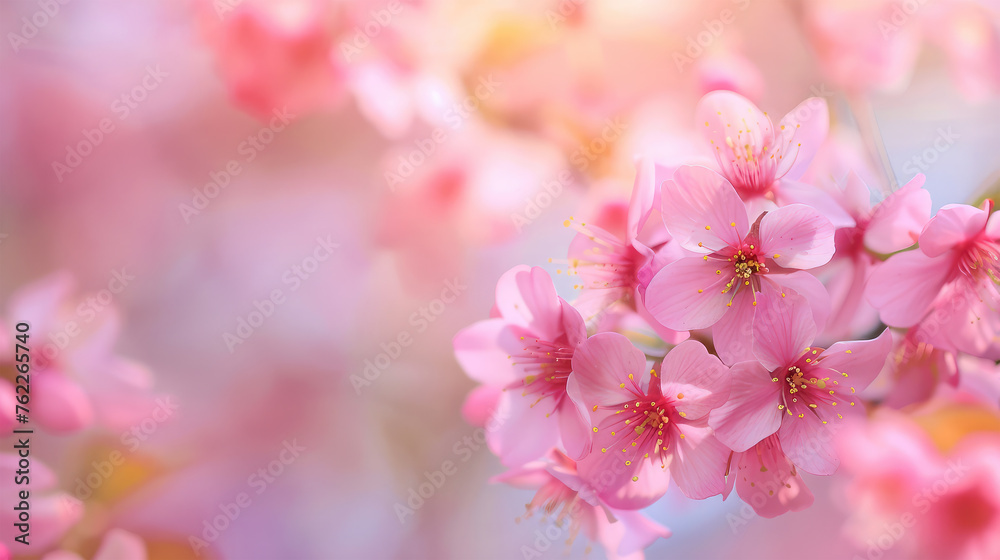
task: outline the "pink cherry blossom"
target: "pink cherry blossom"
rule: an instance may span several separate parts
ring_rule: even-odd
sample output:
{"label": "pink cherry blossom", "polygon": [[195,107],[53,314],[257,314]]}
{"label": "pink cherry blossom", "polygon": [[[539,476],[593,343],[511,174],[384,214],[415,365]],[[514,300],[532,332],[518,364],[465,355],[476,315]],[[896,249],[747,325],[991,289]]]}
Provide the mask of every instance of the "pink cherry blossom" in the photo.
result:
{"label": "pink cherry blossom", "polygon": [[[32,390],[31,421],[48,431],[62,433],[80,430],[96,422],[113,429],[126,429],[156,408],[152,375],[145,366],[117,355],[114,351],[119,329],[119,319],[113,307],[104,308],[99,316],[89,307],[71,297],[74,281],[68,274],[57,273],[28,285],[11,296],[5,320],[0,323],[0,333],[13,345],[16,323],[26,322],[30,325],[28,345],[32,352],[30,383]],[[14,355],[12,347],[2,368],[12,374],[0,379],[0,401],[14,403]],[[14,405],[0,410],[0,427],[13,425]]]}
{"label": "pink cherry blossom", "polygon": [[751,359],[750,327],[759,298],[782,297],[788,293],[804,295],[811,302],[817,324],[824,324],[829,311],[828,296],[820,281],[805,271],[786,273],[787,269],[811,269],[828,262],[834,252],[834,226],[816,210],[801,204],[789,205],[766,213],[751,227],[742,201],[726,178],[704,167],[682,166],[662,186],[662,212],[667,228],[681,247],[695,254],[667,265],[647,285],[645,305],[655,319],[669,329],[686,330],[712,327],[715,343],[721,358],[728,364]]}
{"label": "pink cherry blossom", "polygon": [[891,336],[887,330],[874,340],[839,342],[827,349],[812,347],[817,331],[810,309],[800,295],[765,300],[753,326],[753,349],[758,361],[739,363],[732,367],[733,380],[730,400],[711,414],[709,423],[720,440],[735,451],[745,451],[770,435],[776,434],[782,450],[797,467],[812,474],[827,475],[836,471],[838,461],[832,443],[833,426],[846,416],[863,414],[864,408],[856,393],[869,385],[881,369],[891,348]]}
{"label": "pink cherry blossom", "polygon": [[924,176],[919,174],[901,188],[873,207],[871,203],[871,190],[853,170],[847,177],[844,190],[835,196],[855,221],[855,227],[838,229],[835,236],[836,252],[828,265],[817,271],[817,275],[827,279],[825,283],[831,296],[831,306],[834,311],[826,328],[826,336],[834,338],[871,330],[878,315],[864,297],[866,282],[879,261],[876,254],[891,254],[905,249],[915,244],[921,230],[930,218],[931,206],[930,194],[922,188]]}
{"label": "pink cherry blossom", "polygon": [[686,340],[668,352],[657,372],[647,366],[645,356],[625,337],[617,333],[598,333],[580,345],[574,356],[572,383],[578,386],[578,398],[591,414],[593,441],[591,454],[579,462],[580,472],[587,478],[604,481],[598,495],[613,507],[635,509],[650,504],[664,494],[671,476],[688,497],[702,499],[723,492],[725,463],[730,451],[715,439],[707,425],[708,412],[726,402],[730,382],[728,369],[699,342]]}
{"label": "pink cherry blossom", "polygon": [[790,511],[800,511],[812,505],[814,497],[798,473],[796,467],[783,452],[777,434],[772,434],[745,451],[733,453],[729,463],[726,498],[734,485],[741,499],[752,506],[757,514],[766,518],[772,518]]}
{"label": "pink cherry blossom", "polygon": [[614,509],[600,499],[599,495],[595,493],[591,482],[581,477],[574,462],[562,453],[554,451],[547,456],[545,461],[537,461],[509,471],[494,478],[493,482],[501,482],[520,488],[537,489],[535,496],[527,506],[525,518],[529,518],[539,511],[546,517],[555,515],[554,522],[561,527],[568,522],[568,532],[567,543],[572,543],[581,532],[592,542],[601,543],[609,558],[623,560],[640,560],[644,557],[642,550],[659,538],[668,538],[671,534],[670,530],[650,520],[637,511]]}
{"label": "pink cherry blossom", "polygon": [[696,108],[696,126],[701,132],[715,158],[721,172],[746,204],[750,219],[755,219],[760,213],[793,203],[804,203],[826,213],[828,218],[838,227],[853,225],[852,221],[823,190],[797,182],[806,170],[820,146],[824,143],[829,127],[829,116],[826,100],[816,97],[807,99],[781,119],[777,132],[769,116],[744,97],[731,91],[715,91],[704,96]]}
{"label": "pink cherry blossom", "polygon": [[985,358],[1000,359],[1000,345],[997,338],[1000,331],[1000,294],[997,287],[1000,277],[1000,218],[992,214],[993,202],[988,200],[979,208],[958,204],[944,206],[924,227],[919,238],[919,249],[894,255],[873,273],[867,289],[868,300],[879,310],[883,322],[893,327],[912,327],[933,314],[936,318],[939,346]]}
{"label": "pink cherry blossom", "polygon": [[613,219],[618,212],[601,212],[602,216],[610,218],[593,223],[577,223],[571,219],[564,223],[580,231],[569,247],[569,273],[578,276],[580,295],[574,304],[587,319],[605,311],[608,307],[620,302],[646,320],[666,343],[675,344],[685,339],[688,334],[665,328],[651,317],[643,302],[647,282],[664,266],[679,257],[680,253],[662,224],[660,216],[660,191],[657,186],[672,173],[672,169],[659,165],[647,157],[637,160],[634,187],[623,221]]}
{"label": "pink cherry blossom", "polygon": [[578,312],[557,294],[550,278],[542,268],[518,266],[505,273],[496,284],[496,317],[477,323],[459,332],[453,340],[457,360],[469,376],[486,385],[502,389],[495,404],[488,398],[477,398],[478,404],[468,408],[467,415],[484,418],[475,408],[495,407],[497,417],[505,419],[496,429],[489,431],[487,436],[490,447],[507,466],[517,466],[539,458],[561,441],[571,456],[582,456],[589,448],[589,434],[585,416],[569,396],[567,383],[572,371],[572,360],[577,347],[587,337],[584,322]]}

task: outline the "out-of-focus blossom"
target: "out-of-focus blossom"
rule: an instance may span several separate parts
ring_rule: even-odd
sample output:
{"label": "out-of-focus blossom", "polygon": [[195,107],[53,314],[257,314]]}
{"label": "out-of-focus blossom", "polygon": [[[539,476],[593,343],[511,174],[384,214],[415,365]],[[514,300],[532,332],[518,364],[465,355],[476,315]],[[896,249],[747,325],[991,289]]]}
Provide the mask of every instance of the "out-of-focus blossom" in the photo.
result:
{"label": "out-of-focus blossom", "polygon": [[[595,482],[584,478],[577,472],[577,465],[562,453],[555,451],[547,456],[545,461],[533,462],[495,477],[493,482],[502,482],[519,488],[538,489],[528,506],[524,518],[530,518],[539,510],[545,516],[555,515],[554,523],[568,532],[567,544],[571,544],[581,531],[590,541],[600,543],[611,560],[640,560],[645,557],[642,550],[659,538],[668,538],[671,534],[669,529],[649,519],[639,512],[611,508],[595,491]],[[568,522],[570,526],[563,528],[563,524]]]}
{"label": "out-of-focus blossom", "polygon": [[725,463],[729,450],[716,440],[707,424],[709,412],[727,401],[730,382],[728,369],[699,342],[686,340],[667,353],[658,372],[647,367],[645,356],[625,337],[617,333],[598,333],[579,346],[573,360],[573,382],[579,390],[571,392],[591,413],[593,440],[591,454],[579,462],[580,471],[586,478],[603,477],[609,481],[597,492],[606,503],[619,508],[636,509],[648,505],[663,496],[671,476],[686,495],[695,499],[703,499],[723,492]]}
{"label": "out-of-focus blossom", "polygon": [[993,558],[1000,554],[1000,420],[995,411],[973,405],[942,402],[918,411],[913,418],[887,409],[878,412],[869,424],[851,424],[838,437],[838,445],[845,469],[853,478],[847,490],[851,513],[847,531],[859,549],[878,556],[977,559]]}
{"label": "out-of-focus blossom", "polygon": [[[114,345],[118,335],[119,321],[103,294],[77,300],[71,298],[73,280],[68,274],[58,273],[26,286],[10,298],[2,328],[8,345],[14,346],[15,324],[23,322],[29,325],[28,346],[31,350],[30,377],[31,397],[31,421],[51,432],[74,432],[97,422],[113,429],[126,428],[155,408],[151,374],[144,366],[114,354]],[[17,373],[12,351],[6,355],[10,361],[2,365],[6,373],[0,381],[0,400],[12,402],[0,412],[0,426],[14,426],[14,381]]]}
{"label": "out-of-focus blossom", "polygon": [[925,176],[919,175],[874,207],[871,203],[871,191],[858,175],[852,172],[847,176],[846,183],[838,198],[842,206],[855,221],[855,227],[837,229],[835,237],[836,251],[829,264],[816,274],[827,279],[825,284],[831,296],[832,315],[826,329],[826,336],[834,339],[872,329],[875,312],[868,304],[864,297],[866,282],[879,261],[876,254],[891,254],[905,249],[915,244],[922,229],[930,218],[931,208],[930,194],[922,188]]}
{"label": "out-of-focus blossom", "polygon": [[712,327],[715,344],[723,361],[730,364],[752,358],[749,327],[760,298],[784,297],[785,293],[805,295],[813,306],[816,322],[823,325],[829,312],[828,296],[820,281],[806,272],[780,273],[787,269],[811,269],[826,263],[834,253],[834,227],[822,214],[806,205],[794,204],[770,211],[757,221],[751,229],[744,203],[730,183],[723,176],[703,167],[683,166],[662,187],[662,212],[667,228],[677,242],[693,254],[666,266],[652,278],[646,290],[646,307],[654,318],[666,327],[679,331]]}
{"label": "out-of-focus blossom", "polygon": [[[105,534],[98,549],[90,560],[147,560],[146,546],[142,539],[127,531],[120,529],[112,529]],[[84,560],[82,556],[70,551],[62,550],[56,550],[45,555],[41,560]]]}
{"label": "out-of-focus blossom", "polygon": [[902,2],[894,0],[810,0],[806,4],[805,17],[806,35],[812,42],[823,70],[838,86],[852,93],[863,93],[873,90],[899,90],[908,82],[924,42],[935,44],[947,54],[952,75],[960,91],[969,99],[981,100],[1000,91],[1000,7],[990,0],[948,0],[940,2]]}

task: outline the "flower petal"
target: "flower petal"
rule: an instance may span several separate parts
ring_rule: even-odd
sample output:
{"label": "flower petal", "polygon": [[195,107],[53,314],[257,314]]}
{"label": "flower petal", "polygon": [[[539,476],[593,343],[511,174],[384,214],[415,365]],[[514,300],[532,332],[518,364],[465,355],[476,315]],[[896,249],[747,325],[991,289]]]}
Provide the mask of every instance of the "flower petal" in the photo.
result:
{"label": "flower petal", "polygon": [[945,284],[952,270],[954,260],[947,255],[936,258],[929,257],[923,251],[914,250],[894,255],[882,264],[876,267],[869,279],[866,291],[869,302],[877,309],[883,322],[890,326],[903,328],[915,325],[923,318]]}
{"label": "flower petal", "polygon": [[748,286],[743,285],[738,288],[736,294],[730,301],[731,305],[728,311],[712,328],[712,334],[717,353],[725,364],[734,364],[742,361],[755,360],[752,341],[752,326],[756,308],[757,294]]}
{"label": "flower petal", "polygon": [[502,319],[490,319],[478,322],[458,332],[453,339],[453,345],[456,358],[462,368],[469,377],[481,383],[495,385],[506,385],[516,379],[516,371],[509,354],[509,348],[515,343],[516,338],[509,328],[506,321]]}
{"label": "flower petal", "polygon": [[772,518],[789,511],[801,511],[813,503],[814,497],[797,473],[795,467],[784,454],[776,436],[771,436],[737,458],[735,475],[737,492],[744,502],[751,505],[757,514],[766,518]]}
{"label": "flower petal", "polygon": [[684,437],[671,437],[671,443],[675,453],[670,465],[671,475],[680,490],[690,499],[703,499],[722,493],[726,486],[725,473],[731,451],[713,435],[707,425],[698,426],[690,424],[684,424],[678,428]]}
{"label": "flower petal", "polygon": [[500,398],[495,416],[498,420],[496,430],[487,430],[487,441],[491,450],[500,458],[502,464],[511,467],[520,466],[542,457],[559,442],[559,428],[557,416],[552,413],[551,400],[547,399],[536,403],[537,399],[532,395],[523,395],[515,389],[504,391]]}
{"label": "flower petal", "polygon": [[817,360],[817,365],[834,370],[841,374],[848,373],[846,381],[842,379],[840,387],[849,385],[857,391],[862,391],[871,383],[884,367],[889,354],[893,347],[891,332],[886,328],[878,337],[872,340],[836,342],[821,354]]}
{"label": "flower petal", "polygon": [[661,196],[663,220],[670,234],[686,249],[700,253],[711,253],[729,247],[738,247],[749,230],[749,223],[745,206],[736,191],[726,178],[707,168],[698,166],[681,166],[674,173],[672,179],[663,183]]}
{"label": "flower petal", "polygon": [[771,374],[756,361],[738,363],[732,367],[732,385],[729,401],[722,406],[712,411],[709,417],[709,425],[713,428],[718,439],[735,451],[744,451],[754,446],[763,439],[777,431],[781,423],[782,412],[778,407],[783,384],[773,382]]}
{"label": "flower petal", "polygon": [[679,331],[711,327],[727,312],[730,294],[722,291],[733,277],[731,266],[726,270],[718,260],[689,257],[667,265],[653,277],[646,289],[645,304],[647,310],[654,319],[667,328]]}
{"label": "flower petal", "polygon": [[921,232],[930,219],[932,203],[930,193],[922,187],[925,177],[918,173],[912,180],[877,205],[873,211],[872,216],[865,231],[864,242],[867,247],[878,253],[889,254],[903,250],[915,244]]}
{"label": "flower petal", "polygon": [[828,134],[830,117],[826,100],[820,97],[813,97],[805,100],[783,117],[779,125],[779,138],[776,138],[776,148],[780,154],[780,160],[776,174],[776,178],[798,179],[806,170]]}
{"label": "flower petal", "polygon": [[926,225],[920,235],[919,240],[920,250],[929,257],[936,257],[951,249],[964,243],[983,231],[987,224],[990,213],[986,210],[963,204],[949,204],[941,208],[937,213]]}
{"label": "flower petal", "polygon": [[834,473],[840,464],[834,446],[834,432],[830,429],[828,407],[824,404],[815,409],[809,408],[801,400],[797,403],[789,403],[777,434],[782,448],[790,460],[804,471],[818,475],[829,475]]}
{"label": "flower petal", "polygon": [[503,318],[509,322],[526,328],[540,338],[550,341],[555,341],[561,333],[561,305],[553,284],[547,272],[538,267],[529,267],[521,265],[513,268],[504,274],[498,281],[496,289],[496,304]]}
{"label": "flower petal", "polygon": [[647,375],[645,355],[639,350],[623,335],[611,331],[594,335],[581,344],[576,350],[572,359],[573,376],[579,389],[579,397],[588,409],[594,406],[613,406],[632,399],[635,395],[643,395],[641,381]]}
{"label": "flower petal", "polygon": [[700,342],[689,340],[678,345],[668,352],[662,363],[660,374],[660,381],[663,394],[669,396],[678,396],[676,407],[684,412],[689,420],[699,420],[708,414],[711,410],[724,404],[729,397],[731,378],[730,372],[717,357],[710,354]]}
{"label": "flower petal", "polygon": [[766,257],[771,258],[779,265],[786,268],[809,269],[828,263],[835,251],[834,234],[835,230],[833,224],[816,210],[803,204],[793,204],[778,209],[765,215],[760,222],[760,247]]}
{"label": "flower petal", "polygon": [[753,326],[753,342],[754,354],[769,372],[792,364],[813,341],[818,332],[808,302],[800,295],[789,293],[782,294],[769,290],[758,294],[758,304]]}

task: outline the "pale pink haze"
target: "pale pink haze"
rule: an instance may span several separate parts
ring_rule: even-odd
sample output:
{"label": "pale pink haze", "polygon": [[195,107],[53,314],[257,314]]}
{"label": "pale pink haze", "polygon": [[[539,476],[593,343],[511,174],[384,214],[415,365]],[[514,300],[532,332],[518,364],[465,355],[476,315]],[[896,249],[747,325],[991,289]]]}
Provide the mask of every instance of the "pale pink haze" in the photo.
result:
{"label": "pale pink haze", "polygon": [[864,416],[864,405],[856,393],[867,387],[881,370],[891,348],[891,334],[886,330],[875,340],[838,342],[827,349],[812,347],[817,330],[808,307],[799,295],[765,300],[753,325],[753,350],[758,360],[736,364],[732,369],[733,380],[730,400],[711,414],[709,422],[719,439],[735,451],[745,451],[775,433],[784,453],[796,467],[815,475],[832,475],[839,463],[833,445],[833,427],[846,417]]}
{"label": "pale pink haze", "polygon": [[744,204],[730,183],[722,176],[704,167],[682,166],[662,186],[662,213],[666,227],[680,246],[694,254],[667,265],[654,276],[646,289],[645,304],[651,315],[665,327],[679,331],[712,327],[715,344],[720,357],[727,364],[752,359],[750,328],[759,300],[799,293],[809,300],[818,324],[825,324],[829,311],[828,295],[821,282],[809,273],[800,271],[785,273],[790,269],[811,269],[827,263],[834,253],[834,225],[816,210],[803,204],[793,204],[767,212],[751,228]]}
{"label": "pale pink haze", "polygon": [[867,423],[853,423],[837,438],[845,472],[853,477],[846,491],[851,515],[846,531],[861,550],[866,550],[886,531],[885,526],[899,524],[903,528],[894,547],[902,556],[968,560],[1000,557],[1000,436],[995,430],[966,435],[947,453],[942,452],[924,430],[908,416],[884,408]]}
{"label": "pale pink haze", "polygon": [[1000,216],[992,215],[993,201],[987,199],[980,208],[961,204],[946,205],[926,224],[919,237],[919,249],[894,255],[874,271],[868,285],[867,295],[871,304],[878,309],[883,322],[894,327],[912,327],[934,315],[940,346],[947,350],[964,352],[979,357],[1000,360],[1000,345],[997,338],[1000,331],[1000,296],[997,285],[1000,280]]}
{"label": "pale pink haze", "polygon": [[816,97],[807,99],[782,118],[776,130],[769,116],[748,99],[734,92],[721,90],[703,96],[696,109],[696,125],[715,158],[719,171],[734,188],[746,205],[751,221],[765,211],[793,203],[804,203],[826,213],[837,228],[852,225],[852,219],[840,209],[829,195],[817,187],[798,182],[826,138],[829,130],[829,114],[826,100]]}
{"label": "pale pink haze", "polygon": [[540,458],[561,442],[571,457],[580,457],[588,450],[590,437],[586,417],[567,393],[573,357],[578,346],[586,337],[586,329],[579,313],[557,294],[548,273],[537,267],[517,266],[506,273],[498,280],[493,318],[479,322],[459,332],[453,340],[457,361],[470,377],[491,388],[473,393],[466,407],[466,418],[486,418],[491,410],[499,420],[497,428],[487,432],[488,444],[506,466],[518,466]]}
{"label": "pale pink haze", "polygon": [[600,543],[611,560],[640,560],[644,557],[643,550],[659,538],[668,538],[671,534],[669,529],[652,521],[637,511],[611,508],[594,490],[592,482],[581,477],[574,462],[559,451],[551,451],[543,461],[536,461],[511,470],[494,478],[493,482],[502,482],[519,488],[538,489],[528,506],[524,518],[530,518],[540,512],[544,518],[565,528],[564,523],[568,523],[568,545],[582,532],[589,541]]}
{"label": "pale pink haze", "polygon": [[626,337],[617,333],[598,333],[578,347],[573,359],[573,383],[577,385],[579,398],[591,416],[593,442],[591,454],[579,462],[580,473],[586,478],[602,482],[597,494],[607,503],[616,508],[635,509],[644,507],[661,498],[672,477],[684,494],[693,499],[702,499],[721,493],[725,485],[724,473],[729,450],[713,436],[707,424],[709,411],[725,403],[729,395],[730,377],[729,370],[698,341],[684,341],[668,352],[658,370],[647,367],[646,358]]}

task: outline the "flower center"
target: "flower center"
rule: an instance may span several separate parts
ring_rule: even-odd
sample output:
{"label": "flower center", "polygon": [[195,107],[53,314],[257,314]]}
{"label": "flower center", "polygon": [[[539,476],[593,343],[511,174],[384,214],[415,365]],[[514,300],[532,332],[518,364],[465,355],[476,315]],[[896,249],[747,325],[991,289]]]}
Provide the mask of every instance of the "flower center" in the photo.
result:
{"label": "flower center", "polygon": [[662,468],[666,468],[667,463],[668,439],[664,434],[669,427],[673,415],[683,417],[685,413],[676,411],[674,403],[665,397],[637,396],[637,400],[610,407],[615,413],[602,423],[595,431],[609,431],[613,439],[610,447],[602,448],[600,452],[620,454],[626,465],[631,465],[637,460],[649,458],[651,452],[654,459],[659,458]]}
{"label": "flower center", "polygon": [[972,280],[978,282],[986,275],[994,284],[1000,284],[1000,247],[997,242],[988,238],[983,237],[971,243],[966,250],[964,258],[959,263],[959,271]]}
{"label": "flower center", "polygon": [[522,388],[522,396],[535,395],[538,399],[530,406],[534,406],[547,397],[553,397],[556,409],[559,405],[565,393],[567,379],[572,370],[573,349],[565,345],[541,340],[521,338],[525,345],[520,351],[511,355],[512,364],[523,374],[523,378],[511,384],[507,388]]}

